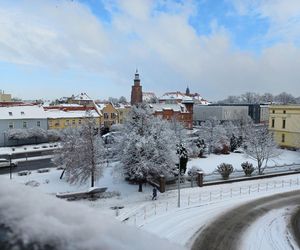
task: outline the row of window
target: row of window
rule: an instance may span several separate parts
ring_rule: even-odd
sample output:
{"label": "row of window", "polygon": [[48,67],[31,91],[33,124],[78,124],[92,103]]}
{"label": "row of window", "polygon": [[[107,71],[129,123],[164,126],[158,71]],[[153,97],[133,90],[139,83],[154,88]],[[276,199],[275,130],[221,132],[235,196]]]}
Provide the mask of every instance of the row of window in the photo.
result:
{"label": "row of window", "polygon": [[[286,121],[284,118],[282,121],[282,129],[285,129],[286,127]],[[271,127],[274,128],[275,126],[275,119],[273,118],[272,120]]]}
{"label": "row of window", "polygon": [[[65,124],[64,124],[65,126],[76,125],[76,120],[66,120]],[[54,125],[57,127],[60,126],[60,121],[58,121],[60,120],[56,121]],[[52,127],[53,125],[53,121],[50,120],[49,122],[49,126]],[[80,118],[78,121],[79,126],[80,125],[82,124],[82,120]]]}
{"label": "row of window", "polygon": [[[283,110],[283,114],[286,114],[286,110]],[[272,113],[275,114],[275,110],[272,110]]]}
{"label": "row of window", "polygon": [[114,113],[105,113],[103,114],[104,118],[105,119],[109,119],[110,116],[110,119],[114,119],[118,116]]}
{"label": "row of window", "polygon": [[[15,126],[14,122],[9,122],[8,127],[10,129],[16,128],[15,127]],[[28,124],[26,121],[23,121],[22,124],[22,128],[27,128]],[[37,127],[40,127],[41,126],[41,122],[39,121],[37,121],[36,124]]]}

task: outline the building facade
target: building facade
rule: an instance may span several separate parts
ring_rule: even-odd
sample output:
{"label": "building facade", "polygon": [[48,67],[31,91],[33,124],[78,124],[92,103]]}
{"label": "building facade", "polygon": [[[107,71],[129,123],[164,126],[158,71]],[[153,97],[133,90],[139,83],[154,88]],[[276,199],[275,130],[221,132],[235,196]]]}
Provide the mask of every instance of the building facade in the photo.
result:
{"label": "building facade", "polygon": [[102,114],[101,121],[101,126],[106,127],[104,128],[109,128],[114,124],[118,124],[119,122],[118,112],[116,108],[115,108],[113,104],[108,102],[109,103],[98,103],[96,104],[99,110]]}
{"label": "building facade", "polygon": [[236,121],[246,119],[248,115],[248,107],[246,106],[219,106],[201,105],[197,105],[197,103],[194,107],[193,120],[195,125],[199,125],[204,121],[211,119],[216,119],[220,121]]}
{"label": "building facade", "polygon": [[4,91],[0,90],[0,102],[11,102],[12,101],[11,94],[5,94]]}
{"label": "building facade", "polygon": [[274,138],[278,145],[288,148],[300,148],[300,105],[271,105],[269,108],[269,130],[274,133]]}
{"label": "building facade", "polygon": [[34,140],[30,141],[30,140],[19,142],[14,141],[9,139],[7,135],[10,129],[23,129],[40,128],[46,131],[47,129],[47,118],[43,108],[38,106],[13,106],[9,107],[0,107],[0,146],[11,146],[15,145],[19,143],[21,144],[28,143],[34,143]]}

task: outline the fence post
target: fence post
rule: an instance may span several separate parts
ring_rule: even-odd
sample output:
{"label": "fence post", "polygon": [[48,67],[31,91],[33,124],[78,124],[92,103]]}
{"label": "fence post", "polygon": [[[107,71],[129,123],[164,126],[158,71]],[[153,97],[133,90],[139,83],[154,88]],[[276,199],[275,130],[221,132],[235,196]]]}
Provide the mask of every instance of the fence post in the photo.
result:
{"label": "fence post", "polygon": [[241,193],[242,187],[240,187],[240,197],[242,193],[242,191]]}
{"label": "fence post", "polygon": [[168,210],[168,201],[166,204],[166,213]]}
{"label": "fence post", "polygon": [[199,203],[201,203],[201,192],[199,195]]}
{"label": "fence post", "polygon": [[231,187],[230,191],[231,199],[232,197],[232,189]]}
{"label": "fence post", "polygon": [[222,200],[222,188],[220,191],[220,200]]}
{"label": "fence post", "polygon": [[204,186],[203,185],[203,172],[199,171],[197,173],[197,185],[200,187]]}
{"label": "fence post", "polygon": [[164,193],[165,191],[166,182],[165,177],[164,175],[160,175],[159,180],[159,188],[161,193]]}
{"label": "fence post", "polygon": [[249,191],[248,189],[249,196],[251,192],[251,186],[249,186]]}

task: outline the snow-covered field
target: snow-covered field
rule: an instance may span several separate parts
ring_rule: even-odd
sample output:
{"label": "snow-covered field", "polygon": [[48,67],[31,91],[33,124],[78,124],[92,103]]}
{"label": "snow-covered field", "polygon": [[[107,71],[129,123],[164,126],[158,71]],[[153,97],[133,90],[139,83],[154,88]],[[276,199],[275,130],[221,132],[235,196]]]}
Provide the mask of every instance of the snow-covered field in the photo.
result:
{"label": "snow-covered field", "polygon": [[[135,226],[178,244],[189,247],[192,239],[197,231],[219,215],[226,212],[234,207],[257,198],[277,193],[300,189],[300,175],[296,175],[259,180],[205,187],[186,188],[181,190],[181,207],[177,209],[177,190],[170,191],[159,195],[157,201],[151,201],[152,187],[148,185],[143,187],[143,193],[139,193],[137,185],[131,185],[117,177],[116,173],[113,174],[113,163],[105,170],[103,178],[98,181],[96,185],[100,187],[107,187],[109,191],[115,191],[120,193],[120,196],[93,201],[85,200],[69,202],[72,203],[79,203],[106,214],[115,217],[127,224]],[[65,192],[87,190],[89,184],[80,186],[67,184],[64,179],[60,180],[61,170],[52,169],[47,173],[38,173],[34,171],[29,176],[17,176],[15,173],[12,181],[23,184],[33,180],[40,184],[36,187],[31,188],[41,192],[49,194],[53,196],[58,192]],[[218,164],[223,162],[227,162],[237,166],[242,162],[250,159],[245,159],[243,154],[232,154],[228,155],[211,155],[207,158],[203,159],[190,160],[187,166],[191,167],[197,164],[205,171],[209,172],[213,171]],[[274,164],[292,163],[300,161],[300,153],[292,151],[282,150],[281,155],[274,160]],[[114,206],[124,206],[116,217],[116,211],[110,208]],[[9,175],[2,175],[0,178],[9,179]],[[268,238],[263,238],[262,242]]]}
{"label": "snow-covered field", "polygon": [[[247,161],[253,163],[253,167],[257,165],[256,161],[246,156],[248,155],[237,153],[232,153],[228,155],[217,155],[213,154],[207,155],[207,158],[201,158],[191,159],[188,163],[187,167],[190,168],[193,166],[200,168],[207,174],[212,172],[222,163],[228,163],[232,164],[235,169],[241,170],[241,163]],[[300,152],[280,149],[278,149],[279,155],[275,158],[269,160],[267,165],[270,166],[290,164],[295,163],[300,164]]]}

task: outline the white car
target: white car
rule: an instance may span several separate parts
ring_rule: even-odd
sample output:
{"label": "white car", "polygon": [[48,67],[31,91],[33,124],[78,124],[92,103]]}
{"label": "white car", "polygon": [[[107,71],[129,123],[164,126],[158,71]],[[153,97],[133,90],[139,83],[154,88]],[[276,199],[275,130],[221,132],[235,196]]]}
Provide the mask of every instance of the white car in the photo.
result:
{"label": "white car", "polygon": [[[6,159],[2,158],[0,158],[0,167],[10,167],[10,161]],[[11,166],[14,167],[15,165],[15,163],[11,163]]]}

